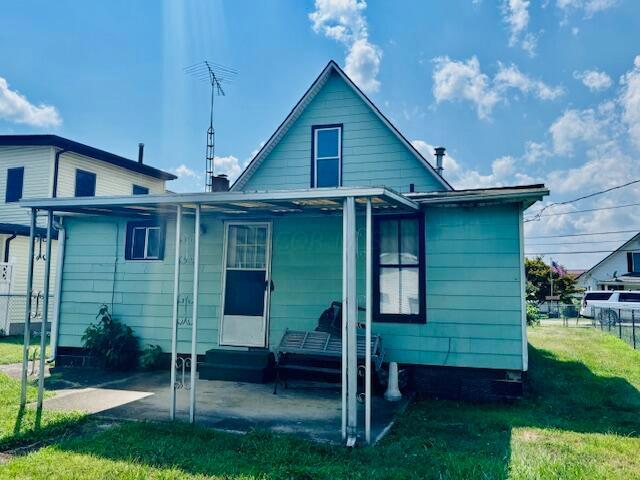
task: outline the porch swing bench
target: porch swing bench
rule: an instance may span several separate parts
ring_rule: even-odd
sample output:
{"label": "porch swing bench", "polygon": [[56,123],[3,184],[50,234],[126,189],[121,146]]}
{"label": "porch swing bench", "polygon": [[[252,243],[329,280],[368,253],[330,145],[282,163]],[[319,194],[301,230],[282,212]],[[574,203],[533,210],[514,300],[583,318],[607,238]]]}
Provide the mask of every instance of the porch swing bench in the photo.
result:
{"label": "porch swing bench", "polygon": [[[333,302],[330,308],[324,311],[320,318],[318,327],[313,331],[286,330],[275,352],[276,368],[276,377],[273,394],[277,393],[278,385],[282,379],[287,387],[286,372],[293,371],[315,373],[326,376],[341,375],[342,346],[341,327],[341,302]],[[381,336],[371,334],[371,364],[376,375],[382,368],[384,353]],[[365,345],[366,337],[363,329],[359,328],[357,335],[357,356],[359,367],[359,375],[364,376]]]}

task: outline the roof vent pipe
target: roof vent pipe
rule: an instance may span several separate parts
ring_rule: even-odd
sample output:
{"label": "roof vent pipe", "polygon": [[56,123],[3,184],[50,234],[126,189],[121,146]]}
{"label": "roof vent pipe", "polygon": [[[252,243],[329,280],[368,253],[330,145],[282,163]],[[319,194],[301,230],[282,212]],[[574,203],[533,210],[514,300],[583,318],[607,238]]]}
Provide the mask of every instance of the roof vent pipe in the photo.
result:
{"label": "roof vent pipe", "polygon": [[435,149],[436,165],[436,172],[440,175],[442,176],[444,168],[443,167],[443,158],[445,155],[445,150],[447,150],[443,147],[436,147]]}
{"label": "roof vent pipe", "polygon": [[144,143],[139,143],[138,146],[139,147],[138,154],[138,162],[139,164],[143,164],[144,147]]}

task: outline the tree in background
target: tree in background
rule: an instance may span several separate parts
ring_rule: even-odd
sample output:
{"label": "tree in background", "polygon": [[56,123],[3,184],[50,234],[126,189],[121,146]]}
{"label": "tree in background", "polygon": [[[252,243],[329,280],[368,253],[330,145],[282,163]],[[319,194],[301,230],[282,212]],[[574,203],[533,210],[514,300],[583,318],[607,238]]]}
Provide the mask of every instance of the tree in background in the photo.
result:
{"label": "tree in background", "polygon": [[[553,268],[545,263],[541,257],[536,257],[532,259],[525,258],[525,271],[527,282],[526,294],[527,300],[539,303],[544,302],[546,297],[551,295],[551,278],[553,278],[553,296],[560,296],[560,301],[564,303],[571,303],[571,295],[576,292],[576,281],[574,277],[566,272],[565,268]],[[563,274],[558,272],[564,272]]]}

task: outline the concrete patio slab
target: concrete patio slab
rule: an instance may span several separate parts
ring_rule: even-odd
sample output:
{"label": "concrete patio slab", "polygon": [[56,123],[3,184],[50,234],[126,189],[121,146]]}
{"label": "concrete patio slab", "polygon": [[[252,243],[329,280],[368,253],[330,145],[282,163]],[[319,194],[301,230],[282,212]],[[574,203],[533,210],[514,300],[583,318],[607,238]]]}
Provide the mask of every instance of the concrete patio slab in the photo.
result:
{"label": "concrete patio slab", "polygon": [[[340,443],[341,407],[340,387],[336,385],[304,381],[292,381],[288,389],[280,388],[274,396],[272,384],[260,384],[220,381],[197,380],[196,419],[197,424],[227,431],[244,432],[255,429],[294,434],[321,442]],[[55,369],[54,373],[47,381],[47,388],[56,392],[56,396],[45,401],[45,408],[56,410],[75,410],[110,418],[131,420],[168,421],[170,400],[170,372],[142,372],[131,374],[117,374],[87,369]],[[388,430],[397,414],[405,409],[411,398],[407,397],[400,402],[388,403],[380,396],[373,396],[372,401],[372,439],[379,440]],[[177,391],[176,419],[188,422],[189,406],[189,390],[183,389]],[[359,405],[360,427],[364,421],[364,405]],[[364,432],[362,428],[359,435],[364,439]]]}

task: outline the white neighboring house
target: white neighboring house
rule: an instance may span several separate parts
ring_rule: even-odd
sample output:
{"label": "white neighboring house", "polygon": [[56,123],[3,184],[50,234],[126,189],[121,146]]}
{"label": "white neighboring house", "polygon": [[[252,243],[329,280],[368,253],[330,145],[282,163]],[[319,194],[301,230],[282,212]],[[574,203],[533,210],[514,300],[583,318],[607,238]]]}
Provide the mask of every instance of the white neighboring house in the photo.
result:
{"label": "white neighboring house", "polygon": [[640,290],[640,233],[638,233],[609,255],[578,277],[577,282],[577,286],[588,290]]}
{"label": "white neighboring house", "polygon": [[[22,198],[38,198],[146,194],[161,194],[165,192],[165,181],[177,178],[172,174],[143,163],[143,144],[139,145],[138,161],[132,160],[55,135],[0,135],[0,329],[6,334],[22,333],[25,309],[29,224],[29,210],[20,207],[19,203]],[[33,327],[38,328],[42,313],[42,301],[44,258],[46,243],[46,218],[38,218],[38,228],[36,233],[33,293],[34,297]],[[63,225],[57,222],[52,245],[51,292],[56,292],[57,261],[63,253],[64,237]],[[55,313],[57,301],[50,301],[50,321]],[[58,253],[58,242],[61,247]]]}

